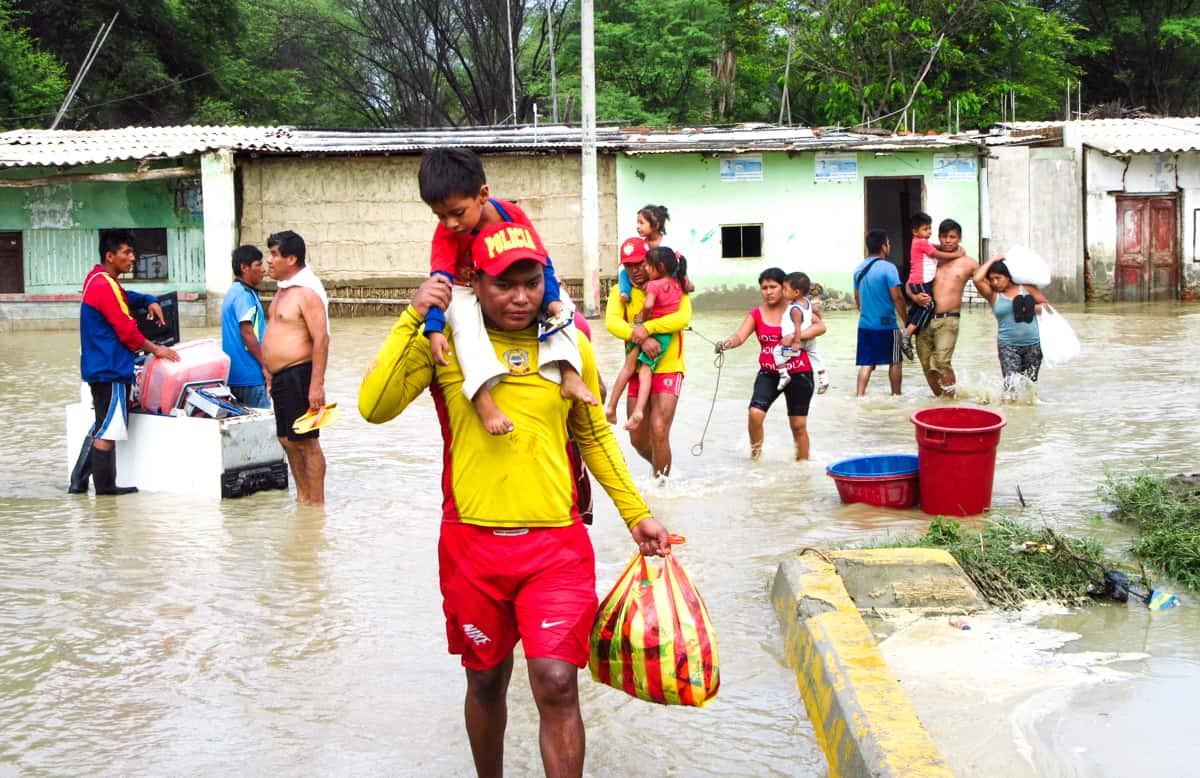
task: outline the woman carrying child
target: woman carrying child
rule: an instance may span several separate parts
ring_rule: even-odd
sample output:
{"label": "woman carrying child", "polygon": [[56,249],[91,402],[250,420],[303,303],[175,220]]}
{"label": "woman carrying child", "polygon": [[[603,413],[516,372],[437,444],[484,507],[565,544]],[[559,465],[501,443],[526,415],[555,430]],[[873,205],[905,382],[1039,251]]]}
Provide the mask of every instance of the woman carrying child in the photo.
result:
{"label": "woman carrying child", "polygon": [[1036,384],[1043,357],[1037,315],[1048,302],[1037,286],[1026,284],[1015,284],[1003,256],[995,256],[974,271],[973,281],[979,293],[990,303],[998,325],[998,354],[1004,380],[1004,399],[1013,399],[1017,391],[1020,375]]}
{"label": "woman carrying child", "polygon": [[[678,312],[687,285],[686,260],[667,247],[660,246],[647,251],[645,261],[650,279],[645,285],[645,299],[643,307],[634,317],[634,323],[639,324]],[[625,425],[626,430],[634,430],[642,423],[649,400],[652,376],[673,336],[669,333],[650,336],[660,345],[657,356],[650,357],[637,345],[628,342],[626,360],[616,380],[606,406],[606,419],[613,424],[617,423],[617,402],[635,373],[639,379],[635,406]]]}
{"label": "woman carrying child", "polygon": [[[761,453],[764,434],[764,422],[767,411],[780,394],[786,395],[789,423],[793,436],[797,461],[809,458],[809,437],[807,431],[807,416],[814,389],[813,373],[807,352],[799,350],[785,363],[784,368],[791,378],[784,386],[780,386],[779,373],[775,366],[774,349],[782,340],[782,320],[788,314],[789,302],[784,298],[783,285],[787,275],[780,268],[768,268],[759,275],[759,283],[763,304],[750,311],[737,331],[727,339],[715,345],[717,354],[738,347],[753,334],[760,343],[759,366],[748,413],[748,427],[751,457],[757,459]],[[812,323],[798,334],[801,341],[824,334],[826,327],[819,315],[815,313]]]}

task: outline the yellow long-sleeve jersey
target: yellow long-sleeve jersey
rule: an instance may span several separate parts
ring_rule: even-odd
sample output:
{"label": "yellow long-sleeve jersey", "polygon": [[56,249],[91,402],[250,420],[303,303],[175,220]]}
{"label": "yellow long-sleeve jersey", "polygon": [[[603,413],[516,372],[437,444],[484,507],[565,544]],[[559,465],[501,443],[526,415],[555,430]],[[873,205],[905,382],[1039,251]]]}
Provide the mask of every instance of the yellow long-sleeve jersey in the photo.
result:
{"label": "yellow long-sleeve jersey", "polygon": [[[673,333],[671,341],[663,350],[663,356],[654,370],[655,373],[685,373],[682,330],[689,325],[692,314],[690,295],[684,294],[676,311],[656,319],[646,321],[643,325],[650,335]],[[610,334],[623,341],[628,341],[631,335],[634,317],[642,310],[645,300],[645,290],[633,287],[628,305],[622,302],[618,293],[610,293],[606,305],[605,325]]]}
{"label": "yellow long-sleeve jersey", "polygon": [[[472,403],[461,391],[463,376],[453,347],[449,366],[437,366],[421,329],[424,320],[410,307],[403,312],[363,379],[359,395],[359,411],[368,422],[382,423],[394,418],[428,388],[433,396],[443,436],[443,521],[498,527],[564,527],[580,520],[568,452],[569,435],[578,446],[585,464],[613,501],[629,528],[652,515],[633,483],[621,451],[601,408],[562,399],[559,386],[538,375],[536,327],[514,332],[487,330],[496,354],[509,371],[490,391],[496,404],[513,422],[514,432],[496,437],[485,430]],[[580,335],[581,377],[595,396],[599,397],[598,376],[591,343]]]}

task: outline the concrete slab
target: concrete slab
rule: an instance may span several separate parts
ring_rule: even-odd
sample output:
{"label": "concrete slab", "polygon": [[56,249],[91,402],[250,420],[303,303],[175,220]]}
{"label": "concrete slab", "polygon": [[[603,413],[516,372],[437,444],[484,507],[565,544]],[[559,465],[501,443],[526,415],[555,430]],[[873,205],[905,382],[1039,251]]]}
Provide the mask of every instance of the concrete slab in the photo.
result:
{"label": "concrete slab", "polygon": [[922,609],[933,613],[972,612],[986,609],[986,603],[952,556],[943,549],[879,549],[836,551],[829,554],[844,586],[859,610]]}

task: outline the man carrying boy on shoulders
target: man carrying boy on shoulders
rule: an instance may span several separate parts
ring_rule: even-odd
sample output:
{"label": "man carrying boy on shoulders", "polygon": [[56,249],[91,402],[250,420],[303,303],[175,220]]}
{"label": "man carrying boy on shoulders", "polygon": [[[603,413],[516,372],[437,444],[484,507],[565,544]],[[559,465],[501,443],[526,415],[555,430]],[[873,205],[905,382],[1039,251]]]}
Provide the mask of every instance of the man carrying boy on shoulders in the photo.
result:
{"label": "man carrying boy on shoulders", "polygon": [[[443,436],[443,507],[439,546],[439,570],[450,653],[461,655],[467,678],[465,721],[476,769],[481,776],[503,773],[503,740],[507,717],[506,699],[516,642],[523,642],[531,686],[541,721],[539,736],[546,775],[580,776],[583,769],[585,736],[578,695],[577,671],[588,663],[590,629],[597,606],[593,549],[574,499],[574,478],[567,453],[569,436],[575,440],[588,467],[613,500],[641,553],[664,555],[670,550],[665,528],[654,519],[636,489],[600,406],[562,397],[559,385],[538,372],[538,314],[543,298],[546,255],[520,224],[500,223],[483,227],[472,244],[473,286],[494,353],[507,369],[492,389],[494,402],[515,424],[508,436],[492,436],[479,422],[472,402],[461,389],[464,378],[456,347],[449,348],[443,364],[424,343],[423,326],[430,311],[450,305],[451,285],[443,275],[433,275],[422,284],[364,376],[359,395],[359,411],[368,422],[383,423],[399,415],[428,388],[438,411]],[[581,376],[593,395],[599,391],[595,357],[588,339],[580,338]],[[455,334],[450,327],[447,341],[453,346]]]}

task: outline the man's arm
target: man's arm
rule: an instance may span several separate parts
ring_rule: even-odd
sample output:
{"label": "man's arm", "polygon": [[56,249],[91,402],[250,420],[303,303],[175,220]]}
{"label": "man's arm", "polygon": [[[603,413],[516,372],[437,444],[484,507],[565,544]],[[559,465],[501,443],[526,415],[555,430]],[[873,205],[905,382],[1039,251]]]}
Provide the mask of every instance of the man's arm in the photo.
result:
{"label": "man's arm", "polygon": [[632,327],[625,317],[626,311],[626,305],[621,300],[619,296],[610,293],[607,300],[605,316],[605,326],[609,333],[621,341],[629,341],[632,334]]}
{"label": "man's arm", "polygon": [[890,294],[896,311],[898,323],[903,323],[906,319],[906,306],[903,295],[900,290],[900,285],[890,287]]}
{"label": "man's arm", "polygon": [[[568,417],[568,425],[586,466],[612,500],[642,553],[665,555],[669,548],[666,530],[652,515],[633,482],[626,463],[610,426],[605,419],[602,407],[573,402]],[[579,338],[579,345],[583,368],[581,377],[593,394],[599,395],[598,374],[593,350],[589,339]]]}
{"label": "man's arm", "polygon": [[431,384],[434,374],[433,357],[421,332],[425,316],[431,306],[445,308],[450,303],[451,285],[444,276],[432,276],[421,285],[408,308],[402,312],[388,337],[362,379],[358,402],[360,414],[370,423],[383,423],[397,416]]}
{"label": "man's arm", "polygon": [[312,371],[308,397],[309,409],[319,409],[325,405],[325,392],[324,383],[329,351],[329,336],[326,311],[321,299],[313,290],[301,287],[300,307],[312,344]]}
{"label": "man's arm", "polygon": [[[83,295],[83,301],[98,311],[112,327],[121,343],[132,352],[142,350],[155,356],[173,361],[179,361],[179,356],[174,350],[154,343],[144,336],[131,316],[125,300],[121,298],[117,282],[106,275],[95,275]],[[157,299],[151,296],[133,293],[138,301],[148,297],[157,305]],[[127,291],[126,299],[130,298]]]}
{"label": "man's arm", "polygon": [[254,329],[253,323],[248,321],[242,321],[239,325],[239,331],[243,344],[246,349],[265,372],[264,361],[261,351],[261,347]]}

